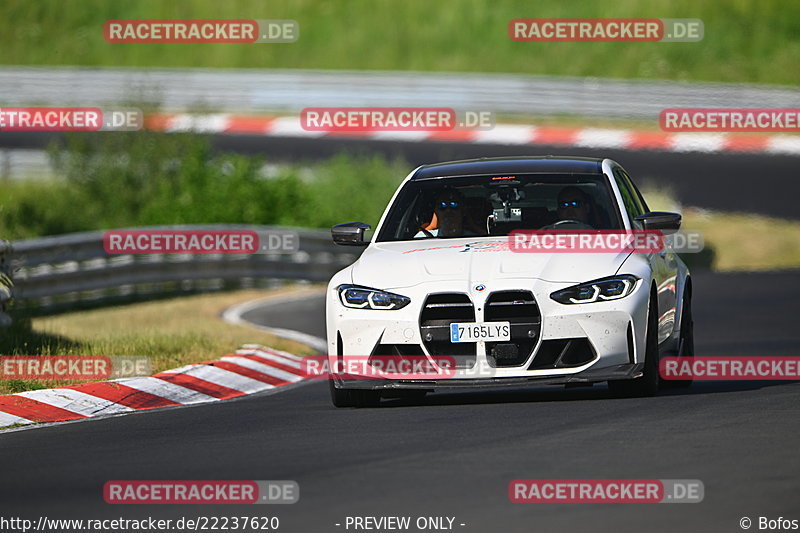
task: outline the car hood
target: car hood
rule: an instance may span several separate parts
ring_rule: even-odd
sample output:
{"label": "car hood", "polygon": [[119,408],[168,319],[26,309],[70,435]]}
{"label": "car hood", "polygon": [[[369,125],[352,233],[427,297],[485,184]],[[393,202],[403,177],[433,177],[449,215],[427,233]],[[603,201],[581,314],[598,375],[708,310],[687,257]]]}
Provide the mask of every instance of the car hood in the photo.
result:
{"label": "car hood", "polygon": [[630,253],[526,253],[512,252],[508,245],[508,238],[497,239],[486,238],[440,239],[379,243],[372,243],[354,264],[352,270],[352,280],[355,284],[384,289],[408,287],[427,282],[454,280],[479,283],[500,279],[533,278],[551,282],[577,283],[614,275]]}

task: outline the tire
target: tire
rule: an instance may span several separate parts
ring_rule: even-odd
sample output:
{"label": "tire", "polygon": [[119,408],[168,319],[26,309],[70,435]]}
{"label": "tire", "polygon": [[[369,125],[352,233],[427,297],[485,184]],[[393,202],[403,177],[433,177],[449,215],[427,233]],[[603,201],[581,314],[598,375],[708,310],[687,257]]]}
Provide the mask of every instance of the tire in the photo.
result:
{"label": "tire", "polygon": [[658,365],[659,360],[658,347],[658,319],[657,302],[654,294],[651,295],[648,307],[645,349],[645,357],[643,375],[639,378],[628,380],[617,380],[608,382],[609,388],[613,395],[619,397],[651,397],[657,394],[660,384],[660,379]]}
{"label": "tire", "polygon": [[[694,358],[694,347],[693,322],[690,292],[686,291],[684,295],[682,309],[681,320],[679,357]],[[687,388],[691,386],[693,382],[692,378],[684,380],[665,380],[664,384],[671,388]]]}

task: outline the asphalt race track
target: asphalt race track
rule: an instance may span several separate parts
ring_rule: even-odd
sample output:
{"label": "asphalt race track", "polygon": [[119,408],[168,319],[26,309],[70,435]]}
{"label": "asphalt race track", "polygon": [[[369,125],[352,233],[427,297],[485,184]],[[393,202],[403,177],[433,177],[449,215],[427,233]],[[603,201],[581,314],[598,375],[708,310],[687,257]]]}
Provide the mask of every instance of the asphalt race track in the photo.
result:
{"label": "asphalt race track", "polygon": [[790,155],[780,155],[692,152],[682,153],[567,146],[529,145],[495,145],[449,142],[395,142],[358,139],[334,138],[325,140],[302,138],[281,138],[241,135],[219,135],[213,137],[214,146],[222,150],[265,155],[271,159],[282,160],[289,158],[295,162],[304,159],[327,158],[344,151],[356,154],[371,154],[380,153],[389,158],[407,161],[411,170],[417,165],[470,158],[515,156],[564,155],[606,158],[614,159],[626,169],[638,185],[654,184],[672,189],[678,198],[689,205],[718,210],[752,212],[793,219],[800,219],[800,210],[794,194],[783,194],[797,189],[796,177],[799,157]]}
{"label": "asphalt race track", "polygon": [[[793,155],[730,153],[634,151],[611,148],[535,145],[495,145],[452,142],[411,142],[337,138],[267,137],[259,135],[224,135],[211,136],[213,147],[219,150],[262,155],[270,161],[287,161],[294,162],[328,158],[344,151],[355,154],[373,155],[379,153],[390,159],[400,159],[409,163],[409,171],[418,165],[466,158],[532,155],[565,155],[612,158],[621,164],[640,186],[650,183],[672,189],[680,200],[689,205],[711,209],[757,213],[792,219],[800,219],[800,210],[795,192],[799,157]],[[63,134],[46,132],[0,132],[0,148],[46,148],[50,142],[63,140]]]}
{"label": "asphalt race track", "polygon": [[[666,391],[654,399],[612,399],[604,386],[566,390],[560,387],[475,393],[467,392],[435,394],[417,403],[389,400],[377,409],[333,409],[325,382],[313,382],[236,400],[0,433],[0,515],[28,518],[114,518],[226,516],[279,516],[283,532],[343,532],[345,516],[455,516],[455,530],[469,532],[641,531],[740,532],[739,519],[748,515],[757,529],[758,517],[800,519],[800,382],[703,382],[686,391]],[[696,271],[694,310],[697,355],[800,355],[800,329],[797,325],[800,273],[722,274]],[[681,198],[699,206],[768,213],[797,219],[794,177],[797,158],[698,154],[610,153],[635,176],[655,176],[675,186]],[[301,499],[294,505],[207,506],[129,506],[104,504],[102,484],[115,479],[297,480]],[[700,479],[705,485],[705,501],[697,504],[511,504],[507,495],[509,481],[526,478]],[[323,299],[318,296],[289,304],[255,309],[243,316],[250,321],[325,337]],[[518,153],[531,147],[502,148],[428,144],[409,147],[402,155],[414,163],[448,158]],[[261,151],[284,149],[310,153],[304,141],[261,141]],[[596,153],[591,150],[560,149],[551,153]],[[255,140],[239,148],[258,150]],[[757,171],[759,187],[752,186]]]}
{"label": "asphalt race track", "polygon": [[[432,395],[418,404],[389,399],[380,409],[333,409],[325,382],[314,382],[270,395],[257,395],[246,399],[25,430],[0,435],[0,470],[6,483],[0,485],[3,516],[82,518],[278,515],[282,532],[342,531],[346,515],[454,516],[457,531],[683,531],[738,531],[740,517],[799,517],[800,383],[737,382],[699,383],[687,391],[670,391],[648,399],[611,399],[603,385],[590,389],[551,388],[481,393],[462,392]],[[698,355],[796,355],[800,340],[795,314],[800,293],[800,276],[795,272],[767,274],[725,275],[698,273],[695,278],[695,316]],[[291,479],[300,483],[300,502],[294,505],[206,506],[111,506],[102,501],[102,483],[115,479]],[[701,479],[705,486],[705,501],[697,504],[511,504],[506,494],[509,481],[520,478],[598,478]],[[319,335],[324,330],[322,300],[320,296],[286,306],[254,310],[246,318]]]}
{"label": "asphalt race track", "polygon": [[[796,315],[800,299],[800,271],[790,271],[767,273],[713,273],[706,271],[693,272],[695,294],[694,299],[695,340],[698,355],[719,356],[784,356],[797,355],[800,348],[800,332]],[[292,304],[290,313],[285,307],[277,308],[272,306],[254,309],[242,315],[245,320],[278,328],[296,329],[325,339],[324,297],[320,296],[298,301]]]}

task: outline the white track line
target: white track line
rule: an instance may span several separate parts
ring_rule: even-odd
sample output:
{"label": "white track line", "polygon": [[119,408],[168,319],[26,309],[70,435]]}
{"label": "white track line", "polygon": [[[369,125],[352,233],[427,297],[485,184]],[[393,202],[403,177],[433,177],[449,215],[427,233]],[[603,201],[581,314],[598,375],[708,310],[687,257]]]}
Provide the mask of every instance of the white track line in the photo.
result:
{"label": "white track line", "polygon": [[303,129],[299,117],[280,117],[275,119],[271,122],[268,135],[273,136],[306,137],[321,137],[327,133],[323,131],[310,131]]}
{"label": "white track line", "polygon": [[223,386],[243,393],[250,394],[271,388],[271,385],[256,380],[227,370],[210,365],[197,365],[189,371],[181,373],[189,376],[207,381],[215,385]]}
{"label": "white track line", "polygon": [[[266,297],[235,305],[225,310],[222,315],[222,319],[232,324],[244,325],[258,329],[286,339],[295,341],[306,345],[321,353],[327,353],[328,349],[326,340],[312,335],[293,330],[282,328],[276,328],[265,326],[248,321],[242,318],[243,314],[255,308],[278,305],[297,300],[297,296],[291,294],[284,297]],[[317,292],[309,295],[308,297],[318,297],[323,292]],[[248,348],[253,345],[244,345],[244,348]],[[270,349],[270,353],[276,351]]]}
{"label": "white track line", "polygon": [[575,146],[583,147],[602,148],[624,148],[630,144],[631,140],[630,132],[624,130],[602,129],[596,129],[588,128],[580,131],[575,140]]}
{"label": "white track line", "polygon": [[102,414],[109,414],[135,411],[132,408],[82,392],[76,390],[63,388],[56,388],[23,392],[18,395],[85,416],[90,417]]}
{"label": "white track line", "polygon": [[34,424],[35,421],[27,419],[4,412],[0,412],[0,428],[1,428],[17,424]]}
{"label": "white track line", "polygon": [[678,133],[673,136],[672,141],[672,151],[685,152],[697,151],[702,152],[715,152],[722,151],[724,144],[724,135],[713,133]]}
{"label": "white track line", "polygon": [[215,133],[225,131],[230,125],[229,119],[230,115],[226,114],[192,115],[182,114],[174,117],[166,131],[173,132],[183,132],[190,131],[202,133]]}
{"label": "white track line", "polygon": [[271,361],[302,370],[302,362],[299,361],[289,360],[277,355],[264,352],[260,350],[237,350],[235,355],[253,355],[265,360],[265,361]]}
{"label": "white track line", "polygon": [[[800,137],[788,135],[770,135],[764,147],[754,147],[750,150],[728,147],[724,141],[726,133],[678,132],[670,134],[665,146],[656,150],[671,152],[724,152],[728,151],[800,155]],[[572,127],[564,128],[564,135],[573,139],[567,145],[579,147],[633,149],[639,137],[659,133],[655,130],[633,130]],[[252,123],[242,132],[236,131],[236,125],[229,114],[214,114],[198,115],[180,113],[164,117],[165,124],[164,131],[197,131],[207,133],[252,133]],[[529,144],[547,144],[554,141],[546,137],[536,138],[538,126],[513,124],[498,124],[488,130],[474,130],[472,139],[460,141],[476,144],[522,145]],[[319,131],[308,131],[303,129],[299,115],[278,117],[263,117],[263,135],[269,137],[300,137],[319,138],[335,132]],[[374,131],[355,137],[360,139],[386,141],[427,142],[435,132],[425,131]],[[563,139],[559,136],[559,144],[564,144]]]}
{"label": "white track line", "polygon": [[193,404],[214,401],[218,401],[214,397],[153,377],[143,377],[141,378],[127,378],[115,380],[117,383],[173,401],[180,404]]}
{"label": "white track line", "polygon": [[288,352],[283,351],[266,347],[256,344],[246,344],[242,346],[242,349],[250,349],[262,352],[266,354],[279,356],[293,361],[302,361],[304,357],[295,355]]}
{"label": "white track line", "polygon": [[767,144],[766,152],[770,153],[781,154],[800,155],[800,137],[796,136],[787,136],[784,135],[780,136],[772,136]]}
{"label": "white track line", "polygon": [[369,138],[374,140],[389,141],[397,141],[418,142],[425,141],[430,136],[430,132],[426,131],[378,131],[371,134]]}
{"label": "white track line", "polygon": [[530,144],[534,137],[536,128],[532,126],[520,125],[504,125],[500,124],[489,130],[476,131],[475,143],[488,144],[514,145],[518,144],[523,145]]}
{"label": "white track line", "polygon": [[229,356],[225,356],[221,360],[225,361],[247,368],[290,382],[296,382],[302,380],[302,376],[297,375],[272,366],[249,359],[241,357]]}

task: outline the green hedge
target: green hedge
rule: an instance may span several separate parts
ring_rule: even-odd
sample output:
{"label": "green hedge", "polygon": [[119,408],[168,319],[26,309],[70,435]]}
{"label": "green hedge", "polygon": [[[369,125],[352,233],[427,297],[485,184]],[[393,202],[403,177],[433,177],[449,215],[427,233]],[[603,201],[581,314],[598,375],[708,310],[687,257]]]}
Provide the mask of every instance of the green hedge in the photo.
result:
{"label": "green hedge", "polygon": [[286,225],[324,228],[340,222],[359,220],[375,225],[395,189],[410,168],[403,162],[390,162],[378,156],[365,157],[343,154],[325,162],[301,166],[275,166],[271,172],[263,172],[265,161],[259,157],[213,152],[206,137],[190,134],[171,134],[143,131],[79,135],[71,135],[64,146],[50,149],[53,165],[62,178],[55,182],[16,181],[5,184],[0,207],[0,236],[10,240],[88,230],[167,224],[233,223]]}

